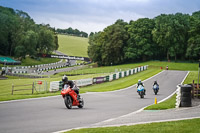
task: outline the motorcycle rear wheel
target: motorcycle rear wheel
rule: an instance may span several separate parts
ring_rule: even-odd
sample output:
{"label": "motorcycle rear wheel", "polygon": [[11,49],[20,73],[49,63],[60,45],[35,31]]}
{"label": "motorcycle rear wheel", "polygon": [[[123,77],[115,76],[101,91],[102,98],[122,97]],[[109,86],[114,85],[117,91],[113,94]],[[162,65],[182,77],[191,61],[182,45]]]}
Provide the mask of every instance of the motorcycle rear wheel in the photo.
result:
{"label": "motorcycle rear wheel", "polygon": [[70,109],[72,108],[72,100],[70,96],[65,96],[64,101],[67,108]]}

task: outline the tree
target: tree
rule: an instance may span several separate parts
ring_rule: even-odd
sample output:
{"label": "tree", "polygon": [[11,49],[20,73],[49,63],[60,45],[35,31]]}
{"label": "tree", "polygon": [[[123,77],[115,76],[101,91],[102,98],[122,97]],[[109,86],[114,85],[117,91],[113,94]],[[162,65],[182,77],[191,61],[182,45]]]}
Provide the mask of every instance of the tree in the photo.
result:
{"label": "tree", "polygon": [[101,51],[103,38],[102,37],[103,32],[98,32],[100,33],[96,33],[90,36],[89,39],[88,54],[88,55],[92,60],[93,62],[97,62],[99,66],[100,65],[101,67],[102,63],[102,55]]}
{"label": "tree", "polygon": [[200,11],[196,12],[194,12],[190,18],[190,22],[191,26],[189,32],[189,36],[187,49],[186,56],[190,58],[190,59],[197,60],[200,58]]}
{"label": "tree", "polygon": [[124,59],[124,55],[123,50],[125,45],[128,38],[127,31],[125,27],[126,27],[127,23],[122,20],[117,20],[113,25],[109,26],[105,29],[104,30],[104,38],[103,36],[104,42],[102,44],[102,50],[101,48],[102,56],[102,63],[103,65],[118,64],[122,63]]}
{"label": "tree", "polygon": [[16,57],[20,58],[22,58],[20,59],[25,58],[26,55],[32,56],[36,56],[37,53],[36,48],[38,41],[38,34],[31,30],[28,31],[24,33],[24,34],[19,37],[21,37],[15,49],[15,53]]}
{"label": "tree", "polygon": [[55,29],[50,27],[50,25],[37,25],[26,12],[10,9],[12,8],[7,8],[0,6],[0,55],[11,56],[17,57],[21,59],[21,58],[25,58],[27,55],[32,56],[36,56],[37,52],[42,52],[49,53],[58,48],[58,41],[57,36],[55,33]]}
{"label": "tree", "polygon": [[128,38],[126,27],[127,23],[122,20],[117,20],[114,24],[105,28],[103,32],[97,33],[93,34],[95,33],[90,34],[89,41],[88,54],[91,59],[96,62],[100,65],[104,65],[119,64],[123,62],[124,60],[124,55],[123,50],[125,45]]}
{"label": "tree", "polygon": [[41,26],[38,34],[39,36],[39,38],[37,48],[37,52],[39,53],[43,53],[48,54],[52,52],[52,51],[56,49],[57,45],[56,47],[54,33],[50,30],[45,27],[46,26]]}
{"label": "tree", "polygon": [[153,31],[152,30],[153,35],[153,39],[157,44],[163,48],[163,52],[166,53],[168,61],[170,59],[170,55],[172,58],[173,56],[175,60],[177,59],[177,55],[184,55],[186,43],[187,41],[189,25],[189,15],[184,15],[180,13],[178,13],[174,15],[172,14],[167,15],[163,14],[155,18],[155,27]]}
{"label": "tree", "polygon": [[139,19],[136,21],[131,21],[128,27],[128,32],[129,36],[128,45],[126,46],[124,50],[125,52],[125,57],[129,60],[134,60],[141,59],[142,57],[143,61],[145,61],[153,56],[153,48],[155,48],[156,47],[154,43],[153,44],[152,35],[152,31],[154,27],[154,20],[146,18],[142,18],[144,19]]}

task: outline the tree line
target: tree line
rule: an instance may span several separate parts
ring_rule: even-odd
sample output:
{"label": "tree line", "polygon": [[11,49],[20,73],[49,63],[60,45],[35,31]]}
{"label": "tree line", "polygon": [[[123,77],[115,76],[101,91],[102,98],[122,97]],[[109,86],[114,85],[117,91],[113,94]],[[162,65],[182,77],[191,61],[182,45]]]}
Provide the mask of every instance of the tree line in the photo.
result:
{"label": "tree line", "polygon": [[135,21],[131,20],[129,23],[125,22],[121,19],[118,20],[113,24],[107,27],[103,31],[96,33],[91,33],[89,37],[88,55],[92,60],[100,65],[104,65],[119,64],[123,63],[139,61],[156,60],[171,60],[178,61],[176,60],[187,61],[198,61],[200,57],[200,11],[196,11],[191,15],[179,13],[173,14],[162,14],[152,19],[146,18],[142,18]]}
{"label": "tree line", "polygon": [[87,39],[88,35],[86,32],[80,31],[77,29],[73,29],[70,27],[67,29],[58,29],[60,28],[56,29],[56,32],[60,34],[64,34],[76,36],[81,37],[86,37]]}
{"label": "tree line", "polygon": [[25,58],[27,55],[31,57],[37,57],[37,54],[42,53],[46,53],[46,54],[50,53],[54,50],[58,50],[58,38],[56,34],[55,33],[55,29],[51,28],[47,23],[47,25],[41,24],[36,24],[32,18],[25,12],[4,7],[0,6],[0,55],[6,56],[10,56],[15,57],[19,59]]}

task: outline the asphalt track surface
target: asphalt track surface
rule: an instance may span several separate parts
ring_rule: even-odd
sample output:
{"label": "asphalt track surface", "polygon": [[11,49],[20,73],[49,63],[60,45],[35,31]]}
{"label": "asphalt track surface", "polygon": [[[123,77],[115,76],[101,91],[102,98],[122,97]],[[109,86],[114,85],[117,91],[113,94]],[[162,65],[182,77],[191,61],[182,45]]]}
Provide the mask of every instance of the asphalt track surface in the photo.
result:
{"label": "asphalt track surface", "polygon": [[144,83],[146,90],[146,94],[144,99],[141,99],[136,92],[136,85],[122,90],[110,92],[91,93],[81,94],[84,99],[85,103],[84,109],[80,109],[76,107],[70,110],[65,107],[64,102],[61,96],[57,96],[44,98],[33,99],[17,101],[7,102],[0,103],[0,132],[3,133],[46,133],[69,129],[73,128],[90,126],[101,122],[106,120],[115,118],[132,113],[144,107],[154,103],[155,96],[152,90],[153,81],[157,80],[160,86],[160,90],[157,96],[157,100],[159,101],[167,97],[171,94],[176,90],[176,86],[181,83],[185,76],[186,76],[187,72],[183,71],[164,71],[159,74],[145,81]]}

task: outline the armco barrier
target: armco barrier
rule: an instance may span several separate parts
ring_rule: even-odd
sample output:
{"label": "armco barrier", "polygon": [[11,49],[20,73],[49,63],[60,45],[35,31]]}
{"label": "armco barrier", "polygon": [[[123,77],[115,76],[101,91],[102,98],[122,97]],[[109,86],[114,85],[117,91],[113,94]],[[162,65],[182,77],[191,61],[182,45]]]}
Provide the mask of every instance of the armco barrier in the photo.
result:
{"label": "armco barrier", "polygon": [[91,78],[86,79],[74,80],[75,84],[79,87],[81,86],[85,86],[93,84],[93,79]]}
{"label": "armco barrier", "polygon": [[104,77],[96,77],[94,78],[93,79],[93,83],[96,84],[103,83],[104,81]]}
{"label": "armco barrier", "polygon": [[109,75],[109,81],[112,81],[113,79],[113,74]]}
{"label": "armco barrier", "polygon": [[136,72],[140,72],[140,67],[136,68],[139,70]]}
{"label": "armco barrier", "polygon": [[138,72],[136,67],[135,69],[135,73],[137,73]]}
{"label": "armco barrier", "polygon": [[120,72],[116,73],[116,79],[119,79],[119,73]]}
{"label": "armco barrier", "polygon": [[[139,67],[125,71],[121,71],[110,75],[108,75],[104,77],[98,77],[86,79],[74,80],[75,84],[79,87],[81,86],[85,86],[95,84],[99,84],[104,82],[108,82],[114,80],[127,76],[134,74],[140,71],[141,69],[142,71],[147,69],[148,66],[141,66],[143,67]],[[55,90],[59,90],[63,89],[61,88],[61,84],[60,82],[62,81],[52,81],[55,83],[50,83],[50,91]]]}

